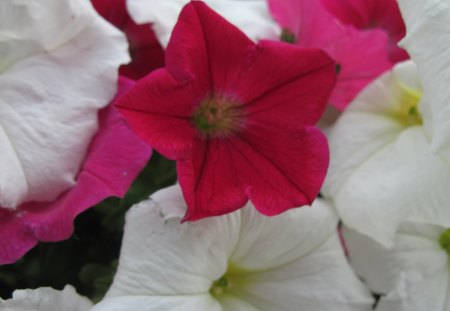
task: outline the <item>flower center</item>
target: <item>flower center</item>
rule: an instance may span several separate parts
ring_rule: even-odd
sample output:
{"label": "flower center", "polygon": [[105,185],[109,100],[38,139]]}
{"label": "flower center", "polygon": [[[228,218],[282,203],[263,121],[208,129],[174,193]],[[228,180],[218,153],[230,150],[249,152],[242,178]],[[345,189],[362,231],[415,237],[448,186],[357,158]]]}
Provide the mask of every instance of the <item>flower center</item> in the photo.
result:
{"label": "flower center", "polygon": [[292,33],[289,29],[285,28],[281,30],[283,31],[282,32],[280,36],[280,40],[287,43],[292,43],[293,45],[297,41],[294,33]]}
{"label": "flower center", "polygon": [[441,246],[447,253],[450,257],[450,228],[448,229],[442,233],[439,239],[439,242]]}
{"label": "flower center", "polygon": [[237,102],[221,97],[212,97],[212,98],[202,101],[193,114],[193,122],[199,133],[206,138],[209,137],[224,137],[237,132],[241,129],[243,118],[242,111],[239,106],[240,106]]}
{"label": "flower center", "polygon": [[404,85],[400,85],[400,86],[404,92],[403,93],[402,104],[400,114],[401,114],[401,118],[405,126],[409,126],[420,125],[423,123],[422,117],[420,113],[418,108],[420,100],[422,95],[421,92],[410,88]]}
{"label": "flower center", "polygon": [[232,283],[229,279],[229,276],[225,275],[219,279],[213,282],[213,283],[210,289],[210,293],[216,298],[221,295],[232,287]]}

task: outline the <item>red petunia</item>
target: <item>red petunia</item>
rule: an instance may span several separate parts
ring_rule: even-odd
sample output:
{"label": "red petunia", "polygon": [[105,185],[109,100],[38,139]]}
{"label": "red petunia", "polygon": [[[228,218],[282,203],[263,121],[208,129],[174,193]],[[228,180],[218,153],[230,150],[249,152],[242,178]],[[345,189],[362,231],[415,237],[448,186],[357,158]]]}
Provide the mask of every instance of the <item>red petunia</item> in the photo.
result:
{"label": "red petunia", "polygon": [[314,200],[320,189],[328,166],[328,146],[325,138],[319,130],[313,127],[323,113],[328,98],[335,83],[335,64],[324,52],[316,49],[307,49],[279,42],[262,41],[256,45],[236,28],[200,1],[191,1],[182,11],[166,51],[166,68],[158,70],[139,81],[136,85],[118,104],[120,110],[128,120],[131,126],[143,139],[166,157],[177,160],[178,178],[189,209],[184,220],[194,220],[210,216],[228,213],[240,208],[250,199],[257,209],[265,215],[275,215],[293,207],[309,204]]}

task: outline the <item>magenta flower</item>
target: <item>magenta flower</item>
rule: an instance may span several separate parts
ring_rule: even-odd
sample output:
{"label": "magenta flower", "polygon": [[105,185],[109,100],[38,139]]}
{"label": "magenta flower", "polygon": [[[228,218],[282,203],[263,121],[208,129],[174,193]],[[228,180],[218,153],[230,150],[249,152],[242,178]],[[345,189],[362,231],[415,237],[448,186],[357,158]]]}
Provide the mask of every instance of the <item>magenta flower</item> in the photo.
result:
{"label": "magenta flower", "polygon": [[388,34],[389,40],[388,50],[391,61],[395,63],[408,59],[409,57],[405,50],[398,47],[398,42],[406,35],[406,29],[396,0],[322,0],[327,9],[337,18],[343,23],[347,25],[351,25],[359,29],[371,29],[378,28],[383,30]]}
{"label": "magenta flower", "polygon": [[[50,242],[63,240],[69,237],[73,230],[73,220],[80,213],[110,196],[123,196],[137,175],[149,159],[151,151],[129,128],[114,107],[110,106],[100,111],[99,116],[99,124],[100,128],[90,145],[87,155],[77,177],[76,184],[52,202],[27,202],[13,210],[0,208],[0,264],[12,263],[22,256],[40,241]],[[121,79],[119,85],[119,90],[116,98],[123,95],[132,86],[131,82]]]}
{"label": "magenta flower", "polygon": [[340,24],[325,8],[319,0],[269,0],[270,11],[283,29],[282,39],[304,47],[322,48],[337,62],[336,69],[338,73],[337,83],[330,100],[331,104],[340,110],[344,109],[364,87],[381,74],[392,67],[387,54],[387,36],[382,30],[359,31],[351,27]]}
{"label": "magenta flower", "polygon": [[166,51],[166,68],[158,70],[139,81],[134,88],[120,101],[118,106],[136,132],[147,142],[166,157],[177,160],[178,177],[188,208],[185,220],[194,220],[209,216],[225,214],[240,208],[250,199],[258,210],[265,215],[275,215],[293,207],[312,203],[319,191],[328,166],[328,149],[326,139],[319,130],[313,127],[323,112],[328,98],[335,83],[335,63],[323,52],[316,49],[306,49],[284,43],[265,41],[255,44],[236,28],[200,1],[192,1],[183,9]]}
{"label": "magenta flower", "polygon": [[132,20],[127,11],[126,4],[126,0],[90,0],[97,12],[112,24],[124,32],[128,40],[130,53],[132,59],[129,64],[121,66],[119,71],[122,76],[136,80],[141,78],[156,69],[164,66],[164,51],[155,34],[150,24],[146,24],[138,25]]}

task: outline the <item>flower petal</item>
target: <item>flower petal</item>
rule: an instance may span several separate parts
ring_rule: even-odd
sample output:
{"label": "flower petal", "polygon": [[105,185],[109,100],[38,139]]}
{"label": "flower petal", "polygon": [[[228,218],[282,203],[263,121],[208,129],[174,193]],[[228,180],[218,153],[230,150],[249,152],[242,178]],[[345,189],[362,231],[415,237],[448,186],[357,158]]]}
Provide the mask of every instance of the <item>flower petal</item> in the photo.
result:
{"label": "flower petal", "polygon": [[[328,167],[328,147],[324,135],[318,130],[314,128],[305,128],[300,131],[277,131],[265,128],[258,124],[254,126],[244,135],[240,135],[234,147],[236,155],[235,166],[237,166],[244,184],[246,193],[258,211],[266,215],[272,216],[280,213],[290,208],[311,204],[319,193],[322,184]],[[274,139],[266,139],[270,136]]]}
{"label": "flower petal", "polygon": [[[231,262],[237,265],[243,270],[254,271],[270,270],[284,265],[307,255],[327,240],[336,231],[338,219],[332,207],[325,200],[317,199],[312,206],[299,209],[290,210],[282,214],[275,217],[264,217],[258,214],[254,208],[245,208],[241,210],[242,225],[239,237],[239,241],[230,258]],[[278,242],[283,240],[283,244]]]}
{"label": "flower petal", "polygon": [[[323,113],[328,99],[336,80],[335,65],[325,52],[315,49],[307,49],[282,43],[263,40],[259,42],[236,83],[235,87],[238,98],[245,104],[245,111],[253,118],[259,118],[265,122],[273,122],[276,127],[298,124],[296,126],[314,125]],[[267,118],[270,113],[271,117]]]}
{"label": "flower petal", "polygon": [[447,299],[448,285],[448,256],[438,243],[439,237],[443,230],[443,227],[419,224],[403,223],[395,239],[395,243],[391,249],[387,249],[367,237],[349,229],[344,230],[346,242],[350,253],[351,262],[356,271],[367,283],[372,291],[387,295],[382,297],[376,310],[409,310],[419,311],[424,310],[445,310],[444,305]]}
{"label": "flower petal", "polygon": [[[20,4],[9,2],[2,4],[2,14],[11,15],[6,19],[2,19],[11,36],[17,35],[20,40],[5,40],[12,45],[6,47],[6,55],[23,47],[22,40],[29,40],[30,44],[40,46],[38,50],[25,48],[24,54],[0,74],[0,108],[1,148],[6,153],[8,162],[0,162],[0,171],[9,171],[5,168],[13,163],[18,173],[10,176],[9,180],[0,179],[0,205],[7,208],[15,208],[25,201],[51,201],[73,184],[90,142],[97,129],[97,110],[107,105],[116,91],[117,69],[120,63],[128,61],[127,45],[122,34],[95,14],[94,8],[84,2],[72,1],[65,1],[64,4],[54,1],[42,5],[35,0]],[[58,23],[39,26],[48,22],[47,18],[51,20],[55,19]],[[17,185],[16,191],[9,192],[11,185]],[[43,38],[36,35],[41,32],[48,31]],[[67,22],[67,18],[70,22],[66,25],[59,27],[60,23]],[[20,23],[26,17],[32,22]],[[16,156],[16,161],[10,161],[12,155]],[[18,10],[17,21],[13,18]],[[102,47],[92,49],[92,45]],[[45,53],[39,49],[45,49]]]}
{"label": "flower petal", "polygon": [[199,99],[200,93],[191,83],[183,84],[178,83],[165,69],[160,69],[137,82],[136,86],[125,96],[117,103],[118,110],[126,117],[134,131],[145,141],[165,156],[171,159],[175,159],[185,156],[189,154],[197,134],[195,130],[190,117],[193,110],[192,103]]}
{"label": "flower petal", "polygon": [[110,298],[107,298],[101,301],[93,307],[90,311],[126,311],[130,310],[151,311],[157,310],[164,311],[222,311],[222,309],[218,302],[212,298],[208,293],[203,295],[192,295],[178,296],[174,295],[166,296],[126,296]]}
{"label": "flower petal", "polygon": [[[268,12],[266,1],[262,0],[248,0],[244,1],[238,0],[206,0],[205,2],[213,9],[223,16],[247,35],[255,41],[262,38],[276,38],[279,32],[279,29],[271,18]],[[137,23],[153,23],[154,27],[159,39],[163,46],[167,46],[169,39],[182,7],[190,1],[188,0],[129,0],[127,4],[130,14]]]}
{"label": "flower petal", "polygon": [[213,281],[219,279],[226,271],[229,254],[235,245],[240,224],[239,215],[233,215],[190,223],[180,224],[181,218],[185,211],[185,206],[179,186],[174,186],[159,192],[150,199],[135,206],[127,214],[125,233],[118,270],[111,288],[107,294],[107,298],[131,295],[195,295],[208,293]]}
{"label": "flower petal", "polygon": [[[92,141],[82,168],[79,173],[76,185],[61,195],[54,202],[32,203],[21,205],[17,211],[0,210],[0,264],[10,263],[15,261],[39,241],[58,241],[69,237],[73,230],[73,220],[75,216],[104,199],[112,195],[123,196],[137,175],[150,157],[151,151],[129,128],[125,122],[111,106],[100,112],[99,119],[100,127],[99,131]],[[125,92],[128,86],[125,80],[120,80],[119,93]]]}
{"label": "flower petal", "polygon": [[445,157],[447,161],[450,161],[450,146],[449,142],[450,132],[450,104],[450,94],[448,86],[448,81],[450,81],[450,71],[442,68],[450,68],[450,44],[448,39],[448,35],[450,28],[448,21],[450,17],[450,3],[446,1],[435,0],[425,1],[419,1],[399,0],[398,2],[407,27],[407,36],[402,40],[401,45],[405,47],[413,60],[417,65],[423,86],[425,99],[429,104],[431,109],[432,127],[429,133],[432,139],[432,145],[433,151],[441,154]]}
{"label": "flower petal", "polygon": [[32,289],[17,290],[13,292],[13,296],[11,299],[5,300],[0,299],[0,307],[3,310],[15,310],[52,311],[59,311],[63,310],[68,311],[89,311],[93,304],[86,298],[79,295],[72,286],[66,285],[62,291],[56,290],[52,288],[44,287]]}

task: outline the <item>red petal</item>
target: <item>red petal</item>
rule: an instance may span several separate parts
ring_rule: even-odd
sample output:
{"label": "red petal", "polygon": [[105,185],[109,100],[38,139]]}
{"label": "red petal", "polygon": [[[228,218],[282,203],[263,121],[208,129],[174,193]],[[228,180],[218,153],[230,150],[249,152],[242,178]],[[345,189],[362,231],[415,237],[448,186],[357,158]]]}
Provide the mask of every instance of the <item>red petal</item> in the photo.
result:
{"label": "red petal", "polygon": [[233,156],[234,151],[230,141],[219,139],[213,139],[204,141],[198,140],[193,151],[191,160],[177,161],[178,178],[186,201],[188,206],[188,210],[184,219],[191,221],[207,217],[229,213],[242,207],[248,200],[240,181],[240,173],[236,168]]}
{"label": "red petal", "polygon": [[196,133],[190,117],[196,104],[204,98],[201,97],[204,92],[198,90],[193,83],[179,84],[165,69],[161,69],[140,80],[130,92],[118,102],[117,106],[122,114],[125,116],[133,130],[145,141],[166,157],[172,159],[178,159],[188,155],[192,146]]}
{"label": "red petal", "polygon": [[268,124],[265,129],[260,126],[250,129],[245,135],[241,135],[235,147],[235,151],[239,153],[241,159],[236,159],[234,162],[238,170],[245,180],[246,192],[252,202],[259,211],[266,215],[275,215],[293,207],[311,204],[319,192],[325,177],[329,160],[328,146],[325,136],[318,130],[314,128],[306,128],[301,131],[273,130]]}
{"label": "red petal", "polygon": [[178,79],[182,81],[189,81],[195,77],[198,83],[208,85],[210,90],[218,92],[226,92],[233,88],[233,84],[243,65],[246,55],[255,44],[238,29],[212,10],[202,1],[193,1],[185,6],[181,13],[177,24],[174,30],[166,51],[166,61],[168,70]]}
{"label": "red petal", "polygon": [[254,122],[269,123],[278,128],[287,128],[295,129],[315,124],[323,113],[336,80],[336,73],[334,63],[324,52],[316,49],[306,49],[293,45],[267,41],[262,41],[258,46],[258,52],[252,65],[248,67],[245,74],[241,77],[240,94],[245,100],[245,111]]}

